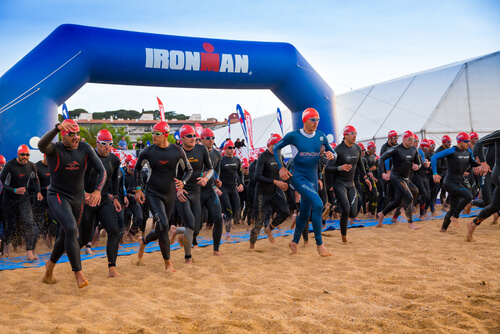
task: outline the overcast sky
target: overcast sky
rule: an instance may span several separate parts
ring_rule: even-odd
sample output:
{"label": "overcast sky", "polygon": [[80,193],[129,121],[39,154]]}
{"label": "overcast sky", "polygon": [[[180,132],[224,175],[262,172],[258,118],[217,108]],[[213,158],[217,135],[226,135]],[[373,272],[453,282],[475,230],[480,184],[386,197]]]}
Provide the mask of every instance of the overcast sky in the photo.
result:
{"label": "overcast sky", "polygon": [[[169,35],[292,43],[337,94],[403,76],[494,52],[500,51],[500,0],[346,1],[331,0],[317,1],[260,1],[181,1],[51,0],[0,0],[0,75],[2,75],[61,24],[68,23]],[[270,91],[250,91],[164,88],[87,84],[66,102],[69,109],[83,108],[91,112],[121,109],[147,110],[158,109],[156,95],[162,99],[166,109],[189,115],[199,112],[204,118],[211,117],[224,118],[234,111],[238,102],[255,117],[274,112],[277,107],[286,108]]]}

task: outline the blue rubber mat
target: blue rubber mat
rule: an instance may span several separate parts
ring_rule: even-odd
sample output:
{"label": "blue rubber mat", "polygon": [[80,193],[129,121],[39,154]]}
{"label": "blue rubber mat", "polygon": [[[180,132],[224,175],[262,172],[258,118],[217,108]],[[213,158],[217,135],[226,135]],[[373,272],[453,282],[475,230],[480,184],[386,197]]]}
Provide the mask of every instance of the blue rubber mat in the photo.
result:
{"label": "blue rubber mat", "polygon": [[[11,270],[23,268],[34,268],[43,266],[50,257],[50,253],[38,255],[39,259],[35,261],[27,261],[25,256],[6,258],[0,258],[0,271],[5,270]],[[81,257],[82,261],[94,258],[106,258],[106,246],[102,247],[92,248],[93,255],[86,254],[82,251]],[[137,253],[139,246],[138,242],[120,245],[118,255],[120,256],[133,254]],[[249,241],[250,237],[250,232],[241,232],[232,233],[232,241],[227,241],[221,240],[221,244],[226,243],[235,243]],[[354,228],[369,227],[377,225],[378,221],[365,219],[357,221],[353,224],[348,226],[348,228]],[[331,231],[340,229],[339,220],[331,220],[326,222],[326,225],[323,231]],[[213,246],[212,238],[197,237],[199,247]],[[287,230],[275,229],[273,232],[274,237],[287,236],[293,235],[294,230]],[[145,252],[150,253],[160,251],[157,241],[146,245]],[[463,214],[459,218],[463,218],[476,217],[481,208],[473,208],[468,216]],[[69,262],[67,256],[63,255],[57,263]],[[171,251],[181,248],[177,242],[170,246]],[[391,217],[384,219],[383,223],[391,226]],[[258,239],[267,239],[267,235],[261,231]],[[444,212],[431,219],[439,219],[445,217]],[[420,221],[417,214],[413,218],[415,223]],[[399,223],[404,223],[407,221],[400,218]],[[309,232],[313,232],[311,226]]]}

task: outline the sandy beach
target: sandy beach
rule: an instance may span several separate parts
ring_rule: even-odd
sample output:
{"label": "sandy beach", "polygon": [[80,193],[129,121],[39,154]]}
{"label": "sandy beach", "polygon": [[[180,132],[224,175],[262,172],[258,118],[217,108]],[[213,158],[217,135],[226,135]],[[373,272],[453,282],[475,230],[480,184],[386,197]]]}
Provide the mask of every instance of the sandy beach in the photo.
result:
{"label": "sandy beach", "polygon": [[[136,255],[118,257],[117,265],[123,277],[107,279],[107,259],[92,259],[83,262],[83,270],[91,285],[78,290],[68,263],[59,264],[55,271],[57,284],[49,285],[40,282],[45,268],[9,270],[0,272],[1,292],[0,333],[316,333],[500,333],[500,228],[489,219],[476,229],[474,242],[465,242],[466,224],[471,218],[463,218],[460,229],[450,226],[448,233],[439,233],[440,219],[418,222],[422,230],[410,231],[405,223],[386,225],[381,230],[373,227],[349,229],[348,234],[351,244],[341,244],[340,230],[323,232],[324,243],[333,256],[324,259],[317,255],[312,233],[309,247],[299,246],[299,255],[291,255],[288,246],[291,237],[278,237],[273,245],[267,239],[259,240],[254,251],[250,250],[248,242],[221,245],[222,257],[213,257],[211,247],[197,248],[193,251],[194,264],[185,264],[182,250],[172,251],[171,258],[177,273],[166,273],[160,253],[145,253],[144,266],[135,266]],[[49,252],[45,246],[39,246],[38,253]],[[212,231],[203,230],[201,235],[210,236]],[[236,230],[245,231],[245,226],[237,225]]]}

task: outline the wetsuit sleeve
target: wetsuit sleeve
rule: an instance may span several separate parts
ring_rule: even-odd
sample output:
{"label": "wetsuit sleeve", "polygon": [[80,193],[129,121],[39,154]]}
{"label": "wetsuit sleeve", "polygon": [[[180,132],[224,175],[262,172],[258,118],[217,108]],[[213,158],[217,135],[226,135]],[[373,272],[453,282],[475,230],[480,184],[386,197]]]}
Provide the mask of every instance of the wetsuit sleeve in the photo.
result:
{"label": "wetsuit sleeve", "polygon": [[420,156],[421,160],[422,163],[427,161],[425,157],[424,153],[419,147],[418,152]]}
{"label": "wetsuit sleeve", "polygon": [[207,149],[203,145],[204,150],[203,151],[203,157],[204,165],[208,172],[205,176],[209,180],[211,179],[214,174],[214,171],[209,154]]}
{"label": "wetsuit sleeve", "polygon": [[417,148],[415,148],[415,154],[414,158],[413,163],[418,165],[418,167],[419,169],[422,165],[422,161],[420,157],[420,155]]}
{"label": "wetsuit sleeve", "polygon": [[450,148],[434,154],[431,159],[431,164],[433,175],[437,175],[438,174],[437,169],[438,171],[438,166],[437,164],[439,159],[445,158],[447,156],[453,154],[456,150],[455,146]]}
{"label": "wetsuit sleeve", "polygon": [[379,159],[379,166],[382,174],[387,172],[388,168],[386,168],[385,161],[386,160],[390,158],[394,155],[396,148],[395,149],[394,147],[389,149],[382,154]]}
{"label": "wetsuit sleeve", "polygon": [[260,158],[264,156],[261,155],[257,161],[256,167],[255,170],[255,180],[258,182],[266,183],[270,184],[274,184],[274,179],[273,179],[263,176],[263,172],[265,164],[264,158]]}
{"label": "wetsuit sleeve", "polygon": [[486,145],[490,145],[492,144],[500,141],[500,130],[491,133],[479,139],[476,143],[474,147],[473,156],[479,158],[480,162],[485,162],[484,152],[483,147]]}
{"label": "wetsuit sleeve", "polygon": [[477,167],[481,165],[478,163],[477,162],[474,158],[472,152],[473,151],[469,148],[468,150],[470,154],[469,159],[469,161],[471,166],[468,168],[471,169],[473,167]]}
{"label": "wetsuit sleeve", "polygon": [[37,194],[41,192],[40,184],[40,180],[38,175],[36,166],[34,163],[30,162],[31,165],[33,170],[34,176],[34,185],[35,191]]}
{"label": "wetsuit sleeve", "polygon": [[13,193],[14,193],[14,189],[12,186],[11,188],[9,184],[6,184],[6,180],[10,172],[10,171],[12,164],[9,160],[0,173],[0,181],[3,185],[3,189],[6,191]]}
{"label": "wetsuit sleeve", "polygon": [[59,132],[56,125],[54,128],[49,131],[40,139],[38,143],[38,147],[42,153],[49,154],[51,154],[54,150],[54,149],[51,144],[52,140],[56,137]]}
{"label": "wetsuit sleeve", "polygon": [[102,191],[102,189],[105,183],[107,177],[105,168],[104,167],[101,161],[95,152],[90,146],[91,145],[84,145],[87,151],[87,155],[90,163],[96,171],[97,172],[96,185],[96,189],[94,190]]}
{"label": "wetsuit sleeve", "polygon": [[274,145],[273,150],[274,156],[277,163],[279,169],[283,168],[283,164],[280,162],[284,159],[282,159],[281,149],[290,144],[291,143],[292,133],[288,133],[276,144]]}
{"label": "wetsuit sleeve", "polygon": [[362,154],[360,150],[359,152],[359,158],[357,164],[357,170],[359,170],[359,172],[363,179],[365,179],[367,178],[366,171],[362,156],[360,155]]}
{"label": "wetsuit sleeve", "polygon": [[243,184],[244,183],[244,179],[241,166],[241,159],[240,161],[238,157],[237,176],[237,185]]}
{"label": "wetsuit sleeve", "polygon": [[337,164],[337,159],[333,159],[328,161],[325,167],[325,172],[329,174],[333,174],[339,172],[339,170]]}
{"label": "wetsuit sleeve", "polygon": [[146,151],[144,150],[140,152],[134,171],[134,176],[135,184],[134,188],[137,189],[137,187],[143,188],[143,181],[141,173],[143,166],[144,157],[146,156]]}
{"label": "wetsuit sleeve", "polygon": [[[111,186],[110,193],[115,196],[118,196],[119,194],[120,183],[119,182],[119,164],[114,165],[114,169],[112,177],[110,181],[111,181]],[[121,184],[122,186],[123,189],[123,184]]]}
{"label": "wetsuit sleeve", "polygon": [[185,152],[181,147],[175,146],[179,149],[181,161],[183,166],[184,172],[184,174],[182,180],[184,184],[190,179],[193,173],[193,169],[190,163],[189,162]]}

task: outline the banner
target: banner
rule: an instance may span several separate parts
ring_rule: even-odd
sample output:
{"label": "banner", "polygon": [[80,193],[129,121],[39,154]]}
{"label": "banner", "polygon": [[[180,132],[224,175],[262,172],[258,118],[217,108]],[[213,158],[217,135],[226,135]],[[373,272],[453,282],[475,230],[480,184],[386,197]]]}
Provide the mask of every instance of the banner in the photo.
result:
{"label": "banner", "polygon": [[65,119],[69,119],[69,115],[67,107],[65,103],[63,103],[62,112],[63,118]]}
{"label": "banner", "polygon": [[157,96],[157,100],[159,105],[159,110],[161,118],[161,121],[165,121],[164,108],[163,104],[159,98]]}
{"label": "banner", "polygon": [[239,104],[237,104],[236,109],[237,109],[237,113],[242,129],[243,134],[248,144],[249,141],[248,138],[247,125],[246,127],[245,115],[243,110]]}
{"label": "banner", "polygon": [[277,119],[280,126],[281,132],[282,132],[282,136],[284,135],[283,130],[283,125],[282,116],[281,112],[279,108],[277,108]]}
{"label": "banner", "polygon": [[176,140],[180,140],[180,135],[179,131],[177,131],[174,133],[174,137]]}
{"label": "banner", "polygon": [[249,144],[249,148],[253,149],[254,148],[253,141],[253,128],[251,116],[249,112],[245,110],[244,111],[246,124],[248,133],[248,137],[247,141]]}
{"label": "banner", "polygon": [[203,132],[203,128],[199,123],[195,123],[195,131],[198,137],[201,138],[202,132]]}
{"label": "banner", "polygon": [[228,123],[228,138],[231,138],[230,131],[231,131],[230,122],[230,118],[228,117],[227,123],[228,121],[227,125]]}

